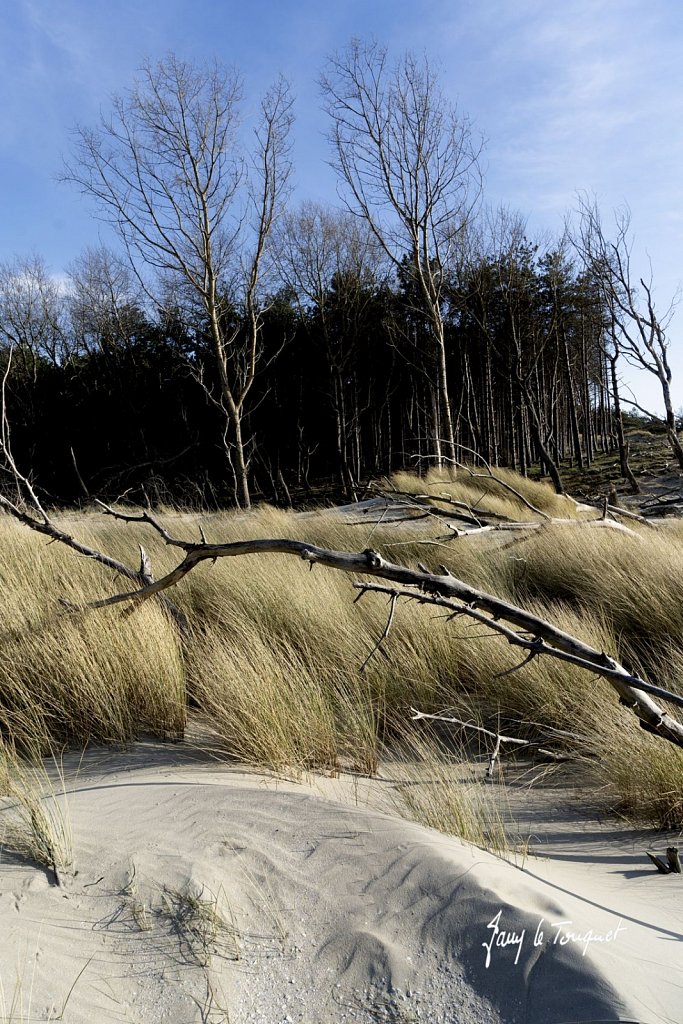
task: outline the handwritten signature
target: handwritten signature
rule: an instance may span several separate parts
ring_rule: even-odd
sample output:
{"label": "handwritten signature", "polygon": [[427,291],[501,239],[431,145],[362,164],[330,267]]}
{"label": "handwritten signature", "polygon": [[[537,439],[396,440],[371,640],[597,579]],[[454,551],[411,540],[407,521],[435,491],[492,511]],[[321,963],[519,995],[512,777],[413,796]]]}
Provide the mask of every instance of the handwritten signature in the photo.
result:
{"label": "handwritten signature", "polygon": [[[584,932],[579,932],[572,929],[573,921],[567,920],[546,923],[545,918],[541,918],[537,924],[533,938],[533,947],[541,947],[546,941],[551,945],[565,946],[572,943],[582,946],[582,956],[585,956],[588,949],[593,943],[607,943],[615,941],[619,935],[627,930],[620,918],[616,927],[605,933],[595,932],[592,928]],[[489,968],[492,958],[492,950],[509,948],[516,949],[514,964],[518,964],[527,933],[527,929],[523,929],[519,932],[501,927],[502,908],[488,924],[486,929],[491,931],[489,939],[481,944],[486,950],[485,967]],[[549,930],[547,940],[544,926]]]}

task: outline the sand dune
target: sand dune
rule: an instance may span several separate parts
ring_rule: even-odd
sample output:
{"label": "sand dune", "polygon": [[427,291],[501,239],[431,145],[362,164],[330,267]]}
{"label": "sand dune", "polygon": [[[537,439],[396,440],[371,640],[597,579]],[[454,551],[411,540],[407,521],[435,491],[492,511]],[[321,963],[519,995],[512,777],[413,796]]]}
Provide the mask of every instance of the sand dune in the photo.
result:
{"label": "sand dune", "polygon": [[10,1019],[54,1020],[68,997],[64,1020],[72,1024],[230,1022],[392,1022],[562,1024],[599,1021],[678,1022],[683,1019],[683,876],[659,876],[647,866],[640,843],[574,827],[571,840],[550,836],[541,856],[526,859],[523,869],[463,843],[372,809],[349,805],[307,787],[243,773],[212,762],[192,762],[170,747],[156,761],[143,746],[126,755],[105,754],[85,762],[67,784],[68,813],[74,836],[75,874],[65,874],[60,888],[47,872],[4,851],[0,871],[0,971],[7,1018],[13,995],[24,1012]]}

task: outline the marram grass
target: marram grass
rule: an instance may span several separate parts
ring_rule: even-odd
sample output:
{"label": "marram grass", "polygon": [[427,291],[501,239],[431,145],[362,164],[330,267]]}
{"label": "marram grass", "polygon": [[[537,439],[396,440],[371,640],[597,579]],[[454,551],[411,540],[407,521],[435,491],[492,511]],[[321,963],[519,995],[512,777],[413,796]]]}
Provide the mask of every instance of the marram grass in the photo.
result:
{"label": "marram grass", "polygon": [[[595,788],[634,817],[666,824],[683,821],[683,752],[643,732],[606,682],[548,658],[537,658],[520,670],[503,676],[521,660],[518,650],[461,617],[450,623],[438,609],[399,603],[392,632],[361,675],[358,670],[385,627],[388,599],[371,593],[356,603],[352,577],[317,565],[313,571],[291,555],[249,556],[202,564],[168,595],[191,622],[192,635],[183,639],[159,601],[81,613],[65,612],[63,599],[76,606],[128,587],[99,566],[0,517],[0,636],[0,735],[19,749],[81,747],[91,743],[125,743],[145,733],[169,738],[182,734],[189,708],[211,726],[230,757],[279,772],[352,770],[371,773],[405,739],[401,728],[410,721],[410,707],[475,714],[483,724],[523,730],[531,722],[585,735],[583,773],[589,772]],[[351,521],[331,512],[298,516],[265,507],[248,514],[161,514],[171,533],[198,539],[200,522],[210,542],[277,536],[303,539],[339,550],[362,550],[371,544],[395,563],[444,565],[465,581],[523,605],[594,646],[612,652],[670,688],[679,687],[683,662],[683,530],[638,530],[637,536],[548,524],[525,536],[443,540],[449,531],[431,519],[424,528]],[[138,543],[144,544],[158,577],[178,561],[179,554],[148,529],[91,514],[65,519],[72,534],[134,565],[139,558]],[[431,473],[425,478],[396,477],[395,486],[418,493],[449,493],[456,500],[523,520],[534,516],[508,492],[501,494],[490,481]],[[549,516],[576,518],[573,506],[544,486],[509,475],[509,482]],[[440,812],[423,804],[423,816],[436,823]],[[452,803],[447,785],[431,788]],[[420,741],[420,722],[411,734]]]}

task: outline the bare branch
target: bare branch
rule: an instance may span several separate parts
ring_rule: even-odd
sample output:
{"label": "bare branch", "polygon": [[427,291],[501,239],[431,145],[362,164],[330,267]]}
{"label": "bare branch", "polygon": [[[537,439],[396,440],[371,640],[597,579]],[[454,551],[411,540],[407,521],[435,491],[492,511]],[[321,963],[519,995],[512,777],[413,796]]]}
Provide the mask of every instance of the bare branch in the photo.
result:
{"label": "bare branch", "polygon": [[[388,618],[383,633],[360,667],[359,672],[363,672],[371,659],[377,652],[381,648],[383,643],[389,635],[393,621],[396,606],[398,599],[398,595],[391,594],[390,599],[390,608]],[[362,596],[362,591],[358,596]]]}
{"label": "bare branch", "polygon": [[[507,482],[496,476],[488,462],[478,452],[459,443],[459,448],[470,453],[480,460],[487,471],[486,473],[476,473],[470,466],[455,459],[443,459],[443,461],[450,463],[463,470],[473,479],[491,479],[502,488],[513,494],[524,506],[542,518],[548,520],[550,516],[535,506],[517,489]],[[417,460],[426,458],[418,455],[412,457]]]}
{"label": "bare branch", "polygon": [[[454,724],[466,729],[488,737],[495,740],[494,748],[489,758],[489,764],[486,777],[491,778],[500,750],[501,745],[505,744],[530,751],[534,751],[543,757],[556,761],[574,760],[573,756],[548,749],[542,746],[549,738],[554,739],[552,735],[529,740],[516,737],[506,736],[464,720],[442,714],[434,714],[421,712],[411,706],[412,720],[430,720]],[[566,736],[570,736],[577,741],[586,741],[587,738],[574,734],[567,733]]]}
{"label": "bare branch", "polygon": [[[592,672],[604,678],[612,684],[620,695],[620,700],[634,709],[645,726],[657,732],[664,726],[663,734],[668,734],[669,724],[674,723],[674,734],[679,737],[671,741],[683,746],[683,727],[657,708],[658,717],[652,721],[651,715],[656,705],[641,694],[652,694],[683,708],[683,697],[649,683],[627,670],[614,659],[577,639],[561,632],[544,620],[481,592],[473,602],[461,597],[457,602],[436,593],[421,593],[417,590],[398,590],[378,584],[363,583],[354,585],[364,590],[397,595],[407,599],[448,609],[454,614],[467,616],[487,625],[492,631],[505,637],[511,645],[525,648],[535,656],[543,654]],[[504,620],[520,628],[516,631],[505,625]],[[477,611],[477,607],[484,607],[484,612]]]}
{"label": "bare branch", "polygon": [[648,695],[656,696],[683,707],[683,698],[651,684],[626,669],[610,656],[593,648],[535,615],[492,595],[469,586],[452,575],[437,575],[388,562],[376,551],[368,549],[359,554],[322,548],[299,540],[283,539],[254,539],[222,544],[198,544],[171,538],[170,543],[186,551],[185,556],[177,566],[162,578],[133,592],[120,593],[92,603],[89,607],[98,608],[129,602],[141,602],[177,584],[202,561],[251,554],[279,553],[295,555],[312,566],[319,564],[345,572],[381,577],[402,585],[403,589],[368,583],[355,584],[358,589],[376,591],[442,607],[452,614],[465,615],[485,624],[493,632],[505,637],[510,644],[563,661],[603,677],[615,688],[622,702],[634,710],[643,727],[683,747],[683,726],[660,708]]}
{"label": "bare branch", "polygon": [[627,207],[614,212],[615,229],[613,237],[608,237],[603,225],[597,201],[584,194],[579,194],[577,203],[579,220],[577,227],[569,232],[573,246],[582,259],[587,272],[599,288],[604,302],[612,317],[615,355],[623,354],[626,360],[652,374],[657,380],[661,389],[668,440],[679,465],[683,469],[683,447],[679,439],[671,394],[672,373],[669,361],[669,340],[667,333],[678,298],[677,294],[663,314],[658,312],[654,299],[651,273],[649,281],[635,274],[632,265],[633,240],[631,234],[630,212]]}

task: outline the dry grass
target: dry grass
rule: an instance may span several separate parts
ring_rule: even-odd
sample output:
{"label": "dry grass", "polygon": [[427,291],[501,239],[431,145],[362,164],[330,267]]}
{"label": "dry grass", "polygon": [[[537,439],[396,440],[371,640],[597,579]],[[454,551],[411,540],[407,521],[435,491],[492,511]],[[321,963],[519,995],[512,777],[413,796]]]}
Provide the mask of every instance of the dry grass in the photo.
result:
{"label": "dry grass", "polygon": [[[683,528],[667,526],[658,530],[645,530],[634,536],[608,531],[542,531],[533,544],[527,544],[515,562],[508,562],[508,589],[524,600],[560,601],[575,609],[588,609],[593,616],[598,608],[610,629],[619,639],[625,658],[640,659],[645,666],[673,641],[683,638],[683,606],[679,582],[683,577]],[[675,684],[675,678],[667,678],[667,684]],[[659,658],[658,671],[664,667]]]}
{"label": "dry grass", "polygon": [[390,484],[397,490],[411,494],[424,494],[436,497],[446,495],[453,500],[462,502],[483,513],[487,512],[520,521],[532,521],[537,517],[513,492],[520,494],[532,505],[549,516],[561,518],[576,518],[576,506],[570,499],[557,495],[549,483],[533,481],[504,468],[497,468],[491,477],[482,467],[470,467],[464,470],[430,469],[422,478],[407,472],[393,474]]}
{"label": "dry grass", "polygon": [[126,743],[143,731],[163,736],[182,733],[185,721],[185,694],[184,671],[179,640],[165,612],[152,602],[130,615],[108,609],[101,615],[65,613],[62,599],[78,606],[112,591],[112,580],[100,568],[56,545],[46,546],[42,540],[24,532],[11,521],[0,519],[0,585],[3,595],[0,617],[3,657],[0,663],[0,732],[20,747],[58,747],[64,744],[83,746],[91,742]]}
{"label": "dry grass", "polygon": [[56,882],[61,882],[60,871],[72,869],[73,864],[73,843],[63,776],[59,765],[56,774],[61,784],[58,790],[50,779],[46,764],[35,750],[30,758],[18,756],[11,744],[0,742],[0,793],[9,798],[9,805],[4,808],[0,824],[0,843],[3,848],[50,869]]}
{"label": "dry grass", "polygon": [[446,746],[427,729],[416,735],[404,729],[404,735],[390,770],[390,777],[396,780],[393,808],[399,815],[446,834],[459,837],[465,841],[504,856],[514,852],[509,829],[505,822],[506,793],[499,774],[495,785],[489,783],[481,765],[474,767],[470,751],[463,745]]}
{"label": "dry grass", "polygon": [[[0,732],[20,746],[126,742],[143,732],[165,736],[182,732],[188,695],[212,725],[230,756],[278,772],[349,769],[371,773],[398,739],[412,704],[428,711],[449,707],[511,730],[532,722],[585,734],[595,786],[634,815],[668,824],[683,819],[683,753],[642,731],[605,683],[568,666],[540,657],[519,672],[500,676],[521,659],[505,641],[462,619],[449,623],[433,609],[399,605],[392,633],[361,676],[358,669],[382,631],[387,615],[386,599],[371,594],[355,605],[351,578],[286,556],[251,556],[201,564],[170,596],[193,623],[194,637],[184,645],[163,609],[152,601],[130,612],[115,608],[88,614],[62,614],[59,599],[78,604],[125,587],[101,569],[0,519],[0,581],[4,598],[0,621],[6,655],[0,665]],[[642,531],[637,536],[553,526],[501,545],[472,537],[423,547],[416,526],[353,524],[329,512],[300,517],[263,507],[248,515],[221,514],[203,517],[167,512],[164,521],[177,536],[198,537],[200,518],[208,540],[227,541],[249,537],[292,537],[340,550],[363,550],[369,543],[395,562],[446,564],[459,578],[522,604],[594,646],[617,654],[671,689],[677,687],[683,665],[682,530]],[[159,576],[175,563],[177,554],[147,529],[89,515],[68,525],[79,537],[133,564],[142,541]],[[417,493],[449,493],[457,501],[524,520],[533,514],[492,480],[430,473],[425,478],[395,477],[394,486]],[[499,475],[549,515],[572,518],[575,507],[548,488],[500,471]],[[433,821],[459,819],[449,787],[434,786],[431,795],[445,794],[441,808],[419,810]],[[437,521],[429,536],[444,534]]]}

